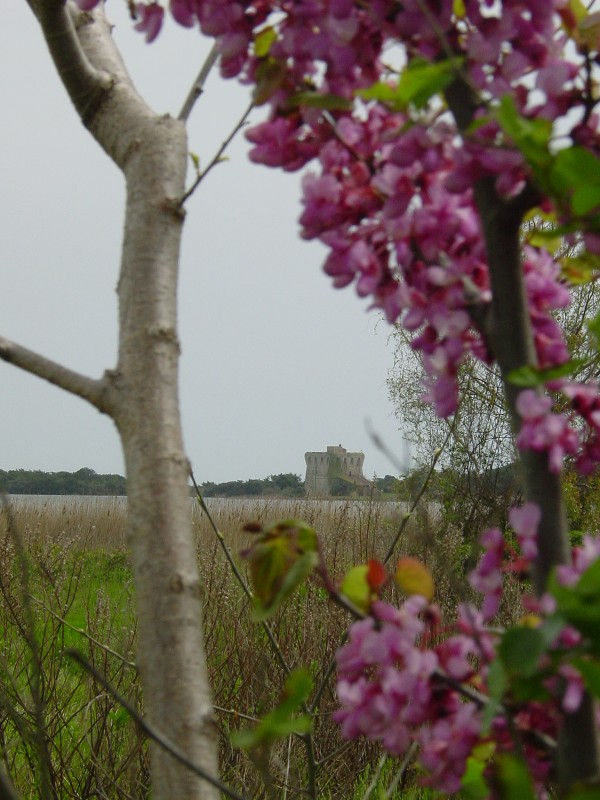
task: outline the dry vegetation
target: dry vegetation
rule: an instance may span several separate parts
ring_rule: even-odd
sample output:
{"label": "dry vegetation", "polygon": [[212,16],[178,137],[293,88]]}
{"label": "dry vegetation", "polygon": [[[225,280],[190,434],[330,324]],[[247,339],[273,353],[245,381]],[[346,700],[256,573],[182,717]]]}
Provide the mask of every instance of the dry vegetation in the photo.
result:
{"label": "dry vegetation", "polygon": [[[45,504],[18,504],[2,510],[0,582],[0,746],[5,772],[13,778],[21,798],[147,798],[148,790],[146,748],[138,729],[111,693],[65,654],[75,647],[124,696],[140,708],[141,700],[135,667],[135,621],[133,593],[127,559],[124,503],[83,498],[75,503],[52,498]],[[247,597],[233,574],[208,520],[198,507],[192,507],[205,592],[205,630],[210,676],[221,733],[222,779],[247,798],[297,798],[303,795],[312,758],[319,798],[363,798],[380,754],[371,744],[342,742],[331,717],[335,704],[331,665],[349,620],[346,612],[333,605],[314,582],[302,587],[270,624],[276,649],[261,626],[251,622]],[[245,571],[237,555],[248,544],[250,535],[242,532],[243,523],[253,520],[266,524],[286,518],[302,518],[317,530],[331,575],[341,577],[351,565],[384,556],[402,523],[403,511],[393,504],[274,500],[210,501],[213,517],[227,546]],[[285,679],[284,663],[291,669],[306,665],[320,691],[311,739],[292,737],[266,753],[248,754],[232,747],[228,735],[274,707]],[[438,600],[446,614],[469,592],[464,576],[470,553],[459,534],[421,510],[405,526],[395,554],[419,555],[436,574]],[[386,784],[394,777],[391,763],[384,767]],[[405,791],[392,797],[409,797]]]}

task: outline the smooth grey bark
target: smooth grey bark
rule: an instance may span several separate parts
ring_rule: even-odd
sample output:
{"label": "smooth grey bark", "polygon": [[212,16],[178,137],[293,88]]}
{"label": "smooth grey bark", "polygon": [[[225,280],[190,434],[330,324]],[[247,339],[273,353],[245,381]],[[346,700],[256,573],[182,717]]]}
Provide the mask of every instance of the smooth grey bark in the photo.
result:
{"label": "smooth grey bark", "polygon": [[[119,352],[117,365],[98,380],[89,379],[0,338],[0,357],[84,398],[113,418],[120,434],[125,456],[129,502],[128,527],[136,594],[138,625],[138,662],[143,687],[147,719],[206,773],[217,777],[217,732],[207,678],[202,635],[202,604],[187,479],[189,472],[182,441],[178,392],[177,279],[183,216],[179,203],[185,191],[187,151],[185,123],[153,112],[136,92],[113,41],[102,7],[85,14],[67,0],[27,0],[38,20],[58,72],[83,123],[123,173],[128,190],[119,284]],[[156,745],[151,745],[152,797],[156,800],[216,800],[219,793]]]}
{"label": "smooth grey bark", "polygon": [[[491,307],[482,314],[480,309],[475,309],[474,319],[497,360],[501,372],[507,405],[514,434],[518,433],[522,422],[516,408],[517,396],[521,390],[507,378],[512,370],[525,365],[536,367],[537,361],[523,275],[520,230],[525,213],[537,205],[540,198],[534,187],[526,186],[518,196],[506,201],[496,193],[493,177],[482,177],[474,186],[475,201],[481,220],[485,240],[492,295]],[[520,451],[521,477],[525,499],[539,505],[542,514],[538,532],[539,554],[533,567],[534,588],[539,596],[546,590],[549,574],[555,566],[568,562],[570,550],[567,520],[561,478],[550,470],[546,454],[529,451]],[[562,789],[568,789],[578,782],[596,779],[600,773],[600,759],[598,733],[592,699],[586,695],[578,710],[565,716],[565,722],[560,733],[557,764],[558,779]],[[461,132],[465,133],[473,120],[476,108],[476,97],[463,79],[459,76],[446,91],[446,99]]]}

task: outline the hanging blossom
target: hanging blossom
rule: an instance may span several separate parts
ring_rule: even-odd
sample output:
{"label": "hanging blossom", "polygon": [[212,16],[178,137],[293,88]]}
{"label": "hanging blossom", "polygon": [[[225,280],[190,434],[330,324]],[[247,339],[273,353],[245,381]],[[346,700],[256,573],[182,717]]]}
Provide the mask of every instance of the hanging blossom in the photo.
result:
{"label": "hanging blossom", "polygon": [[[324,267],[337,289],[351,285],[392,323],[401,322],[413,335],[413,347],[421,352],[426,373],[423,398],[444,418],[457,408],[457,373],[466,357],[491,358],[475,320],[484,318],[491,299],[484,241],[472,188],[481,179],[491,178],[500,197],[516,198],[532,178],[521,152],[511,144],[491,110],[509,96],[518,112],[530,120],[546,120],[574,142],[600,156],[599,120],[588,104],[584,57],[572,49],[566,58],[565,44],[577,24],[565,0],[501,0],[465,0],[462,12],[453,0],[376,0],[370,3],[333,0],[169,0],[169,12],[179,25],[197,28],[217,40],[222,74],[254,85],[257,101],[268,106],[268,119],[247,131],[252,161],[291,172],[313,164],[303,181],[302,236],[321,241],[329,250]],[[385,64],[391,45],[402,44],[408,59],[444,60],[452,51],[471,86],[479,93],[475,128],[461,137],[451,116],[432,104],[418,111],[356,100],[356,94],[390,74]],[[566,364],[570,355],[552,312],[570,302],[556,262],[543,248],[527,247],[522,265],[538,363],[543,368]],[[576,454],[579,467],[588,472],[600,461],[600,442],[595,412],[583,413],[590,405],[573,386],[565,392],[573,414],[583,419],[584,427],[576,425],[578,444],[561,423],[552,424],[547,414],[526,418],[519,444],[548,452],[553,469],[560,469],[563,454]],[[136,3],[137,25],[149,41],[157,36],[163,17],[162,4]],[[600,235],[587,231],[584,241],[592,253],[600,252]],[[75,0],[82,9],[91,10],[98,0]],[[547,211],[553,208],[549,198],[539,198]]]}

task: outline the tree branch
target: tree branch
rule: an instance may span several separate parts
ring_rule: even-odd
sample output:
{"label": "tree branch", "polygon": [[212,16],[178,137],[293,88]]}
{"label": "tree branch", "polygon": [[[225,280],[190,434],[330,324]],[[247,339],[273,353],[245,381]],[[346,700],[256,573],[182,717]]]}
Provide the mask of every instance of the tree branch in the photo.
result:
{"label": "tree branch", "polygon": [[219,52],[215,41],[199,73],[186,98],[177,119],[183,122],[187,122],[195,103],[204,91],[204,85],[212,69],[218,58]]}
{"label": "tree branch", "polygon": [[26,0],[41,24],[51,56],[75,107],[84,122],[92,115],[113,83],[111,76],[106,72],[95,68],[88,58],[81,45],[76,28],[76,24],[83,25],[89,23],[92,15],[75,11],[70,2],[63,0]]}
{"label": "tree branch", "polygon": [[93,379],[71,370],[7,339],[0,337],[0,359],[16,366],[47,381],[52,384],[88,401],[100,411],[106,413],[110,413],[106,397],[107,385],[105,379]]}

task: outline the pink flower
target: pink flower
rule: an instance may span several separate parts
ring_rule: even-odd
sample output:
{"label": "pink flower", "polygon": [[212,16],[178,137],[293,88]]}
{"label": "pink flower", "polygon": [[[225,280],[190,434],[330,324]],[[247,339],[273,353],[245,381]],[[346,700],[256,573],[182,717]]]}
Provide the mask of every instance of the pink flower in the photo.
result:
{"label": "pink flower", "polygon": [[529,502],[518,508],[514,507],[509,510],[508,515],[509,521],[518,538],[520,547],[524,558],[531,562],[536,558],[538,553],[537,538],[537,530],[541,517],[541,511],[539,505]]}
{"label": "pink flower", "polygon": [[134,26],[137,31],[145,34],[146,42],[151,43],[157,38],[162,26],[164,15],[164,9],[158,3],[143,4],[139,3],[135,6],[136,16],[139,17],[139,22]]}
{"label": "pink flower", "polygon": [[484,552],[476,567],[469,575],[469,584],[484,596],[481,612],[484,621],[488,621],[496,615],[499,609],[501,600],[503,579],[502,574],[502,564],[504,557],[504,539],[501,531],[497,528],[490,528],[482,534],[481,543],[484,548]]}
{"label": "pink flower", "polygon": [[195,4],[195,0],[170,0],[170,10],[172,15],[176,22],[184,27],[192,28],[197,20]]}
{"label": "pink flower", "polygon": [[551,412],[552,402],[550,398],[540,395],[534,390],[527,389],[519,394],[516,405],[518,412],[523,419],[522,427],[516,439],[517,446],[523,449],[529,449],[539,452],[547,452],[549,469],[557,473],[561,471],[565,455],[572,455],[576,453],[578,446],[578,437],[575,431],[571,428],[565,415]]}

